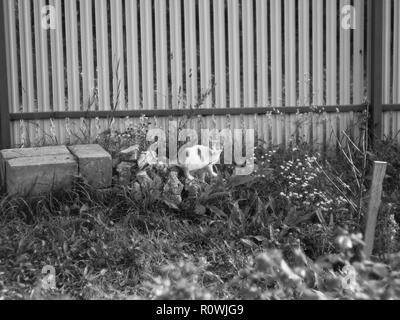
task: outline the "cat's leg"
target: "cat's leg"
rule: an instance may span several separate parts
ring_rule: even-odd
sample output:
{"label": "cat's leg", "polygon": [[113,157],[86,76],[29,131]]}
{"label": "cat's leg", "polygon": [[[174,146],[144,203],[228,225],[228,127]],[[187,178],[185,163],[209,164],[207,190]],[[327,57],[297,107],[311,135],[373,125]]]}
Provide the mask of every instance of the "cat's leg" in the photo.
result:
{"label": "cat's leg", "polygon": [[200,181],[204,183],[205,183],[205,179],[206,173],[204,170],[202,170],[200,176]]}
{"label": "cat's leg", "polygon": [[184,172],[185,175],[188,180],[193,180],[195,179],[190,173],[189,169],[187,168],[183,168]]}
{"label": "cat's leg", "polygon": [[207,166],[207,169],[209,173],[212,177],[217,177],[218,175],[218,174],[214,172],[213,168],[213,164],[212,166],[211,164]]}

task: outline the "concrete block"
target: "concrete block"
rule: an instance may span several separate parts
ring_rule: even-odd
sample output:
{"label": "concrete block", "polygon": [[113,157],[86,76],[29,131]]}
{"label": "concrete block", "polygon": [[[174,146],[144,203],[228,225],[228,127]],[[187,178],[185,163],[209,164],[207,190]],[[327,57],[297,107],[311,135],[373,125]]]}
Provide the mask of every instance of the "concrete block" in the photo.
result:
{"label": "concrete block", "polygon": [[70,155],[69,150],[64,146],[51,146],[47,147],[36,148],[14,149],[6,149],[0,151],[0,191],[6,191],[6,177],[5,168],[6,162],[12,159],[19,158],[39,157],[44,156],[53,156],[58,155],[56,156],[66,155],[64,156]]}
{"label": "concrete block", "polygon": [[79,168],[79,172],[84,179],[86,179],[89,184],[90,185],[96,188],[107,188],[111,186],[112,182],[112,158],[110,154],[106,151],[99,145],[76,145],[68,147],[70,151],[76,158],[78,162]]}
{"label": "concrete block", "polygon": [[64,146],[50,146],[46,147],[35,148],[15,149],[8,149],[0,151],[1,157],[6,160],[17,158],[38,157],[44,156],[63,155],[70,155],[69,150]]}
{"label": "concrete block", "polygon": [[66,147],[59,146],[55,147],[36,148],[26,149],[17,149],[0,151],[0,159],[2,175],[6,191],[11,195],[38,195],[57,190],[63,190],[70,189],[74,178],[78,173],[78,166],[75,160]]}

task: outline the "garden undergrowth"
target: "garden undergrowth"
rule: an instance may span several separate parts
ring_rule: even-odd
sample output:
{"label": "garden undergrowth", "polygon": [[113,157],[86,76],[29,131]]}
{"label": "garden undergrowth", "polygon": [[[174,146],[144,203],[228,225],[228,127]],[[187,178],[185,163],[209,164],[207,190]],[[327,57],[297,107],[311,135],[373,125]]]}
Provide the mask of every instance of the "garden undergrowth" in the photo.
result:
{"label": "garden undergrowth", "polygon": [[[362,253],[362,239],[358,236],[364,229],[365,200],[371,161],[377,158],[390,161],[376,243],[376,255],[398,252],[398,217],[396,213],[400,201],[398,197],[397,160],[392,159],[398,147],[394,144],[390,144],[393,154],[387,156],[378,146],[375,152],[363,152],[351,145],[344,151],[321,155],[306,144],[295,144],[287,148],[264,148],[261,143],[255,153],[255,170],[251,176],[232,176],[232,166],[218,165],[219,177],[207,182],[194,192],[185,193],[179,206],[172,205],[163,198],[162,187],[165,182],[165,167],[146,169],[153,179],[156,175],[162,183],[151,186],[138,198],[133,184],[123,185],[116,184],[108,190],[94,190],[78,178],[71,191],[33,198],[0,198],[0,297],[4,299],[141,299],[145,298],[182,299],[311,299],[340,298],[344,299],[398,297],[397,279],[398,255],[391,256],[387,264],[365,262]],[[41,284],[43,266],[54,266],[56,273],[56,289],[44,291]],[[113,141],[107,137],[106,141],[110,149]],[[114,156],[119,150],[109,150]]]}

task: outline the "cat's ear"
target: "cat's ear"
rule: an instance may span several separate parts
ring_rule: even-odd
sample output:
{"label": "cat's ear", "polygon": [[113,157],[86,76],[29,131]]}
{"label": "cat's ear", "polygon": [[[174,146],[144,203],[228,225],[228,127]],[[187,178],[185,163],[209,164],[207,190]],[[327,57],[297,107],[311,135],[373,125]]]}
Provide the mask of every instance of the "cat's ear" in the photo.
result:
{"label": "cat's ear", "polygon": [[217,150],[213,149],[212,151],[212,155],[219,156],[220,156],[223,150],[221,149],[222,150]]}
{"label": "cat's ear", "polygon": [[216,150],[212,149],[211,152],[211,158],[214,159],[218,159],[220,156],[222,152],[222,148],[221,150]]}

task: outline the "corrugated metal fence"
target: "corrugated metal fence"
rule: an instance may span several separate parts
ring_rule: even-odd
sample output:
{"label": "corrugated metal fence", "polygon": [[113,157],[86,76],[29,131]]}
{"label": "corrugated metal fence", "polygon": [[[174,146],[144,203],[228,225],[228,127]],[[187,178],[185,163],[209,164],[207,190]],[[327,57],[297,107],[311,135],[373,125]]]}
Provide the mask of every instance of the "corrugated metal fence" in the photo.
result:
{"label": "corrugated metal fence", "polygon": [[399,130],[400,132],[400,109],[398,105],[400,104],[400,0],[384,0],[384,19],[383,42],[383,50],[384,54],[383,59],[383,103],[388,106],[384,108],[383,117],[383,134],[388,137],[397,138],[400,142]]}
{"label": "corrugated metal fence", "polygon": [[[139,121],[138,115],[147,114],[155,127],[167,127],[168,120],[180,120],[184,114],[188,121],[187,126],[195,128],[254,128],[259,138],[270,144],[286,143],[293,139],[300,139],[322,145],[335,145],[343,130],[356,140],[362,135],[364,114],[362,105],[366,100],[368,40],[368,0],[4,0],[10,116],[12,144],[74,143],[77,136],[90,132],[93,137],[107,128],[110,122],[104,115],[115,116],[114,127],[121,130]],[[400,104],[400,0],[384,0],[385,21],[384,104]],[[394,135],[400,128],[400,112],[384,112],[384,133]]]}

